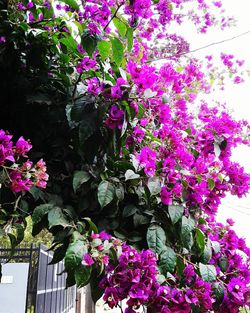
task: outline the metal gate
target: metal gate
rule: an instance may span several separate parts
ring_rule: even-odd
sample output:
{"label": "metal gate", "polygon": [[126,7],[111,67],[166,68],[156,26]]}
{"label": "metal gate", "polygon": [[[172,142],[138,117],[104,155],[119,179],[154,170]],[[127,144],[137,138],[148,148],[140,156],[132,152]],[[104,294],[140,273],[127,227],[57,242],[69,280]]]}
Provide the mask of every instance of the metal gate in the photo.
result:
{"label": "metal gate", "polygon": [[[11,262],[20,263],[29,262],[29,270],[26,303],[26,313],[75,313],[76,299],[76,287],[74,286],[66,289],[66,275],[64,272],[64,263],[61,261],[54,265],[49,265],[49,264],[53,257],[53,252],[49,251],[43,244],[36,247],[32,245],[31,247],[18,248],[14,250],[14,254],[11,258]],[[7,261],[12,250],[8,248],[0,248],[0,262],[3,263]],[[13,295],[14,300],[15,295]],[[7,286],[6,291],[7,293]]]}

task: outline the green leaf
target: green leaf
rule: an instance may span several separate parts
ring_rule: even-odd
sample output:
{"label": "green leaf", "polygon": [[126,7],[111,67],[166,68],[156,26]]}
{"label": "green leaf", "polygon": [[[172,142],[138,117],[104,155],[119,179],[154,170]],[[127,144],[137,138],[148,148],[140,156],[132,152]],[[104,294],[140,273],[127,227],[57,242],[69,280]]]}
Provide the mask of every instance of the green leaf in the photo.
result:
{"label": "green leaf", "polygon": [[81,265],[76,269],[75,274],[75,279],[77,287],[79,288],[83,287],[88,284],[91,276],[92,268],[91,266],[85,266]]}
{"label": "green leaf", "polygon": [[149,190],[151,194],[152,195],[156,195],[160,193],[161,189],[161,183],[159,178],[157,177],[150,177],[147,184]]}
{"label": "green leaf", "polygon": [[196,235],[195,237],[197,245],[199,249],[199,250],[203,252],[205,247],[205,234],[198,228],[196,228]]}
{"label": "green leaf", "polygon": [[222,272],[226,272],[228,268],[229,265],[228,260],[226,256],[222,256],[221,258],[220,256],[219,262],[219,266]]}
{"label": "green leaf", "polygon": [[66,283],[66,287],[68,288],[74,286],[76,283],[75,278],[74,271],[68,271],[67,274]]}
{"label": "green leaf", "polygon": [[53,204],[44,204],[37,206],[34,210],[33,215],[32,213],[32,218],[33,224],[35,224],[39,223],[42,219],[54,206]]}
{"label": "green leaf", "polygon": [[69,49],[68,53],[69,51],[76,52],[77,50],[77,44],[75,40],[70,36],[63,38],[60,39],[60,43],[64,44],[67,48],[68,51]]}
{"label": "green leaf", "polygon": [[199,268],[200,274],[203,280],[207,282],[214,282],[212,281],[216,280],[216,269],[214,265],[206,265],[202,263],[199,263]]}
{"label": "green leaf", "polygon": [[135,243],[133,242],[138,242],[142,240],[143,238],[143,237],[139,232],[133,231],[129,233],[127,237],[129,241]]}
{"label": "green leaf", "polygon": [[115,191],[117,199],[120,201],[123,201],[124,197],[125,190],[123,185],[122,184],[118,184],[116,187]]}
{"label": "green leaf", "polygon": [[121,170],[125,170],[129,169],[131,170],[135,170],[133,165],[130,162],[126,161],[116,161],[114,164],[117,169]]}
{"label": "green leaf", "polygon": [[133,28],[129,27],[128,26],[126,35],[127,39],[127,46],[129,53],[132,50],[133,46],[133,39],[134,39],[133,35],[134,37],[133,32]]}
{"label": "green leaf", "polygon": [[158,225],[154,224],[149,227],[147,233],[147,243],[149,248],[156,253],[159,254],[162,252],[165,247],[166,241],[166,237],[164,229]]}
{"label": "green leaf", "polygon": [[137,227],[140,225],[148,224],[149,223],[149,219],[148,217],[141,214],[135,213],[133,217],[133,221],[136,228]]}
{"label": "green leaf", "polygon": [[95,50],[97,46],[97,38],[91,35],[88,32],[84,34],[81,39],[81,43],[83,48],[88,54],[91,57]]}
{"label": "green leaf", "polygon": [[213,179],[209,178],[208,179],[208,186],[210,190],[213,190],[215,186],[215,183]]}
{"label": "green leaf", "polygon": [[75,173],[74,171],[73,182],[73,188],[75,192],[76,192],[79,187],[84,183],[88,181],[90,178],[90,176],[88,172],[84,171],[76,171]]}
{"label": "green leaf", "polygon": [[93,302],[96,303],[102,296],[104,292],[104,290],[103,289],[99,287],[99,283],[100,279],[99,274],[98,274],[96,269],[92,271],[91,280],[90,278],[91,295]]}
{"label": "green leaf", "polygon": [[79,10],[79,6],[77,2],[78,1],[72,0],[60,0],[60,1],[65,3],[69,5],[70,7],[74,9]]}
{"label": "green leaf", "polygon": [[55,207],[49,211],[48,216],[49,225],[50,229],[51,227],[59,225],[65,227],[69,226],[69,223],[61,209],[62,208],[56,207]]}
{"label": "green leaf", "polygon": [[177,258],[176,267],[176,271],[179,277],[181,277],[183,274],[184,268],[185,270],[185,265],[182,258],[178,257]]}
{"label": "green leaf", "polygon": [[[7,236],[8,236],[10,241],[11,247],[13,250],[17,245],[17,243],[15,235],[11,234],[13,233],[8,233]],[[12,251],[11,255],[13,255],[14,251]]]}
{"label": "green leaf", "polygon": [[210,260],[212,256],[212,249],[210,240],[208,238],[207,243],[205,246],[202,256],[202,262],[204,263],[208,263]]}
{"label": "green leaf", "polygon": [[191,250],[192,247],[194,242],[193,237],[192,230],[194,229],[194,225],[193,220],[184,216],[182,218],[181,235],[181,237],[183,245],[186,249]]}
{"label": "green leaf", "polygon": [[165,247],[163,251],[160,255],[159,267],[162,273],[163,273],[166,277],[168,272],[173,273],[175,269],[177,258],[175,251],[171,248],[169,247]]}
{"label": "green leaf", "polygon": [[90,234],[93,230],[94,233],[98,233],[98,229],[94,223],[93,223],[91,219],[86,217],[86,218],[83,219],[88,222],[90,229],[89,228]]}
{"label": "green leaf", "polygon": [[130,180],[137,179],[141,176],[140,175],[135,173],[133,170],[129,169],[125,172],[125,181]]}
{"label": "green leaf", "polygon": [[94,113],[86,114],[85,115],[80,124],[79,131],[79,139],[80,149],[82,148],[87,139],[93,135],[96,130],[96,116],[95,111]]}
{"label": "green leaf", "polygon": [[113,184],[107,181],[103,181],[99,184],[98,189],[98,195],[97,193],[99,204],[100,202],[101,208],[102,208],[106,206],[114,199],[115,193],[115,189]]}
{"label": "green leaf", "polygon": [[16,240],[17,246],[24,238],[24,234],[25,228],[20,224],[15,224],[16,232]]}
{"label": "green leaf", "polygon": [[111,50],[111,43],[109,41],[103,40],[101,41],[97,44],[97,47],[101,56],[102,60],[104,61],[110,56],[112,51]]}
{"label": "green leaf", "polygon": [[50,265],[59,263],[60,261],[64,259],[67,248],[68,247],[64,244],[60,246],[54,251],[53,257],[50,263],[48,264]]}
{"label": "green leaf", "polygon": [[112,49],[113,57],[114,61],[118,67],[121,65],[123,58],[124,54],[124,50],[123,45],[119,39],[117,38],[113,38],[112,40],[111,38]]}
{"label": "green leaf", "polygon": [[72,243],[69,246],[66,253],[65,258],[65,266],[68,271],[70,271],[78,267],[83,259],[84,253],[85,255],[88,251],[88,248],[85,243],[81,240],[77,240]]}
{"label": "green leaf", "polygon": [[218,304],[222,303],[224,296],[224,288],[222,284],[218,282],[214,283],[213,283],[212,287],[213,293],[214,293],[216,297],[217,303]]}
{"label": "green leaf", "polygon": [[183,215],[184,211],[184,207],[181,205],[169,205],[168,208],[169,215],[171,220],[173,224],[175,224],[180,220]]}
{"label": "green leaf", "polygon": [[139,103],[138,106],[138,112],[137,117],[139,120],[144,116],[145,110],[145,106],[143,104]]}
{"label": "green leaf", "polygon": [[127,31],[127,25],[122,21],[116,17],[113,20],[113,22],[118,31],[118,32],[122,38],[123,37],[126,35]]}
{"label": "green leaf", "polygon": [[220,242],[214,241],[210,241],[211,243],[212,248],[215,253],[219,253],[221,249],[221,247],[219,243]]}
{"label": "green leaf", "polygon": [[138,209],[135,205],[131,204],[129,204],[125,206],[122,214],[125,218],[135,214],[136,213]]}

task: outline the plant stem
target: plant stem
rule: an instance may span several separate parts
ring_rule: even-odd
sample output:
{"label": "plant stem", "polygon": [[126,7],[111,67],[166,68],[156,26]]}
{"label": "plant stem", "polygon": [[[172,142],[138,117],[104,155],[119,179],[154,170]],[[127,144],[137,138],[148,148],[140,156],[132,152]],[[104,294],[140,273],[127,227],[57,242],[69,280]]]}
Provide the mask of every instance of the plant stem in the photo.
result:
{"label": "plant stem", "polygon": [[120,4],[117,8],[115,12],[114,13],[114,14],[106,25],[103,30],[105,33],[105,31],[111,22],[116,16],[118,12],[118,11],[121,7],[123,4]]}

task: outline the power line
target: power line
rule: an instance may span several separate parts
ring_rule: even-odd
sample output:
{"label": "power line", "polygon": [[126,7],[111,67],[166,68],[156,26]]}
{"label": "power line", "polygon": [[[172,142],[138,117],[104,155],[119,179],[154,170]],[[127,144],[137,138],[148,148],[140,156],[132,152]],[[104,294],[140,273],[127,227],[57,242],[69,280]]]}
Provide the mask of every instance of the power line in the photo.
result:
{"label": "power line", "polygon": [[148,61],[147,63],[157,62],[158,61],[168,59],[179,56],[181,56],[192,53],[205,49],[209,47],[221,44],[226,42],[231,41],[238,38],[246,35],[250,33],[250,30],[247,31],[240,34],[223,40],[212,43],[209,44],[195,49],[191,50],[190,51],[179,54],[174,54],[170,56],[163,58],[161,58],[153,60]]}

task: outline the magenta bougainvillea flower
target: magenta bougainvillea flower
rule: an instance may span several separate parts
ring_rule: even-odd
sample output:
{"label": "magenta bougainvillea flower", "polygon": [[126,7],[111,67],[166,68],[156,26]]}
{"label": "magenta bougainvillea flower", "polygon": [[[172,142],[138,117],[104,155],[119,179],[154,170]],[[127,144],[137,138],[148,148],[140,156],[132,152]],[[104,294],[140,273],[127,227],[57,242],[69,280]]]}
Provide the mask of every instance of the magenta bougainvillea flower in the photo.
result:
{"label": "magenta bougainvillea flower", "polygon": [[0,166],[7,174],[6,181],[2,182],[14,192],[26,191],[30,190],[33,185],[39,188],[45,188],[49,177],[46,171],[46,166],[45,162],[41,159],[35,165],[31,160],[22,161],[28,158],[27,153],[31,150],[32,146],[29,141],[25,140],[22,136],[18,139],[15,145],[12,140],[12,135],[11,135],[3,130],[0,130]]}

